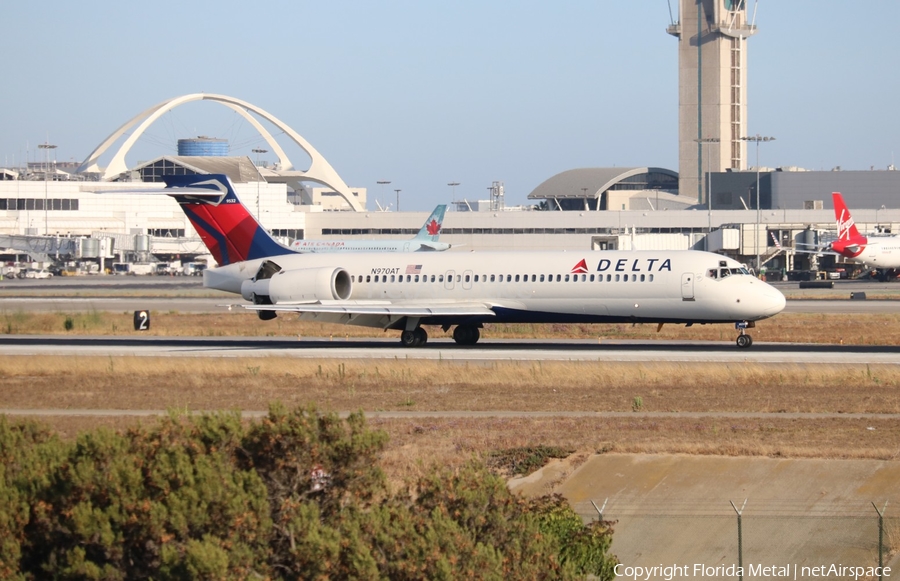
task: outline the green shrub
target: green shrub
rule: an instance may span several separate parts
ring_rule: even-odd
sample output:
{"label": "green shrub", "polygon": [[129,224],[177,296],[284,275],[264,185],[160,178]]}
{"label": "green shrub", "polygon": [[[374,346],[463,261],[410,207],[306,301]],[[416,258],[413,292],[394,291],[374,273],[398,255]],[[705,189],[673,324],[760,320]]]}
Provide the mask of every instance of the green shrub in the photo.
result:
{"label": "green shrub", "polygon": [[559,496],[530,501],[512,495],[502,479],[475,461],[456,470],[436,468],[404,492],[391,493],[377,462],[387,440],[385,432],[369,429],[361,412],[342,419],[335,414],[320,414],[313,408],[290,411],[274,405],[265,419],[246,425],[236,413],[166,418],[150,429],[136,428],[121,433],[103,429],[80,434],[74,442],[63,442],[33,422],[13,425],[0,416],[0,579],[129,579],[133,578],[250,579],[388,578],[393,579],[574,579],[593,574],[608,580],[616,559],[608,554],[612,531],[607,522],[585,527]]}

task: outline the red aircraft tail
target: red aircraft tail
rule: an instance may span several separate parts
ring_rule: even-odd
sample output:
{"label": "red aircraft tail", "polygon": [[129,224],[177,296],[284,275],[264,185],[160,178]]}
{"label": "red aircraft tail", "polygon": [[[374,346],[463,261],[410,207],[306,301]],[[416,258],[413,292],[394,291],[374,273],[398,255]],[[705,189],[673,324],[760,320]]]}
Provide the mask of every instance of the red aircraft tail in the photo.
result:
{"label": "red aircraft tail", "polygon": [[838,238],[831,245],[833,250],[847,257],[854,257],[859,255],[867,243],[867,238],[859,233],[848,208],[840,192],[833,192],[833,202],[836,221]]}

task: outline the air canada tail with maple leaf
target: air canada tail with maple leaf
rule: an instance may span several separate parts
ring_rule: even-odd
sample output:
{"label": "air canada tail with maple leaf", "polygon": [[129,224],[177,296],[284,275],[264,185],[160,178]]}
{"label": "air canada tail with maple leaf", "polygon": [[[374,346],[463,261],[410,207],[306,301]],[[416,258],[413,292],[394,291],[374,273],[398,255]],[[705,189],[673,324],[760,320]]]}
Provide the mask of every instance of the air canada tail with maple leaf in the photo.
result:
{"label": "air canada tail with maple leaf", "polygon": [[416,240],[434,242],[438,242],[446,209],[446,205],[438,205],[421,228],[415,238]]}

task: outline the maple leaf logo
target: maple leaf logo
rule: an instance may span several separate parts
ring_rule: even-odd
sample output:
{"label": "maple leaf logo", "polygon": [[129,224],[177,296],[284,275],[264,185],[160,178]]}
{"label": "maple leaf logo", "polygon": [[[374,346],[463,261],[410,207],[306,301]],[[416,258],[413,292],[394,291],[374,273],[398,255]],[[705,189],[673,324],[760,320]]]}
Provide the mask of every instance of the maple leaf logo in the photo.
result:
{"label": "maple leaf logo", "polygon": [[570,271],[573,273],[587,273],[588,270],[585,259],[583,259]]}
{"label": "maple leaf logo", "polygon": [[427,225],[427,231],[429,235],[434,236],[438,235],[441,229],[441,224],[433,219]]}

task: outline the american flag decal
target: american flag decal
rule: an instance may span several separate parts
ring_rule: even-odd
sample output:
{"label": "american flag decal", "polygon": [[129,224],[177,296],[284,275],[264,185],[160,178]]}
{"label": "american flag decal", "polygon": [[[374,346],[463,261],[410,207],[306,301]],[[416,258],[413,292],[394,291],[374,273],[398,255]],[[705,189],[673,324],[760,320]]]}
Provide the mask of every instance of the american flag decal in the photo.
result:
{"label": "american flag decal", "polygon": [[405,274],[420,274],[421,272],[422,266],[421,264],[415,265],[411,264],[407,266]]}

